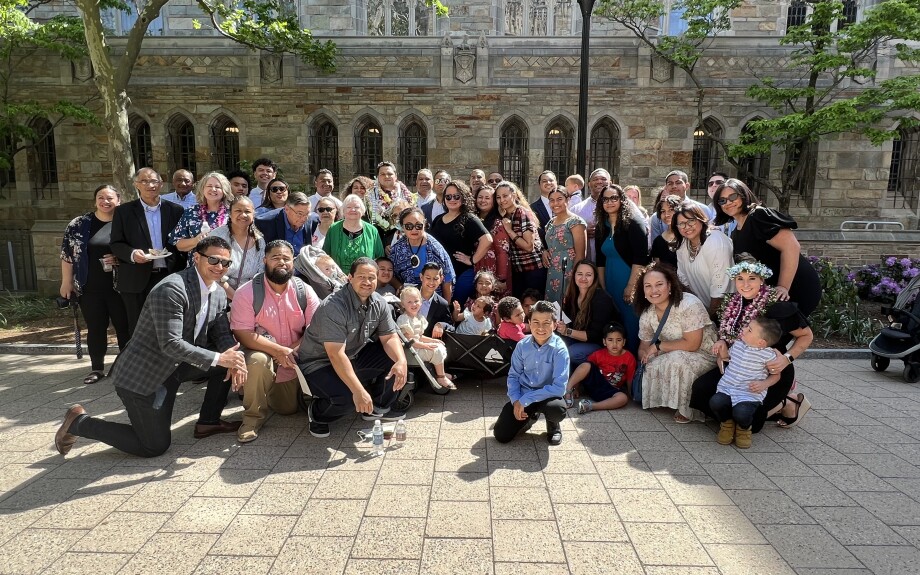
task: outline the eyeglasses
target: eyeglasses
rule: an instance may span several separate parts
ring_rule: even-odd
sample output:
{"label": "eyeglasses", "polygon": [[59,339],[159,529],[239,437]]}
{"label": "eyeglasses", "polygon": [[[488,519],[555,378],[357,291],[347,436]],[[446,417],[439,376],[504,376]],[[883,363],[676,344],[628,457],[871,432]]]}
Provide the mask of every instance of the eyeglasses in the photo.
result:
{"label": "eyeglasses", "polygon": [[336,208],[332,207],[318,207],[316,211],[320,213],[327,213],[332,212],[336,210]]}
{"label": "eyeglasses", "polygon": [[708,185],[709,187],[723,185],[725,182],[724,178],[719,180],[714,180],[709,182]]}
{"label": "eyeglasses", "polygon": [[727,196],[720,197],[717,201],[717,204],[721,206],[737,200],[741,197],[739,193],[735,192],[730,194]]}
{"label": "eyeglasses", "polygon": [[142,179],[135,181],[138,183],[145,186],[158,186],[162,183],[161,180],[155,179]]}
{"label": "eyeglasses", "polygon": [[685,229],[693,227],[697,226],[696,225],[699,221],[695,219],[691,219],[693,220],[689,220],[682,222],[676,224],[677,228],[681,229]]}
{"label": "eyeglasses", "polygon": [[462,195],[458,194],[445,194],[444,196],[444,200],[447,201],[457,200],[461,200],[463,199]]}
{"label": "eyeglasses", "polygon": [[602,201],[604,203],[610,203],[619,202],[622,198],[618,195],[614,195],[610,196],[603,196]]}
{"label": "eyeglasses", "polygon": [[272,186],[269,191],[272,193],[282,193],[288,191],[288,188],[285,186]]}
{"label": "eyeglasses", "polygon": [[304,219],[308,218],[310,214],[309,211],[298,211],[291,208],[288,208],[293,215],[298,217],[299,218]]}
{"label": "eyeglasses", "polygon": [[501,180],[499,179],[491,179],[487,180],[487,183],[494,185],[495,185],[501,182]]}
{"label": "eyeglasses", "polygon": [[214,266],[219,265],[224,268],[229,268],[231,264],[231,260],[227,260],[214,256],[206,256],[202,253],[201,256],[206,258],[208,264]]}
{"label": "eyeglasses", "polygon": [[425,228],[425,224],[421,223],[403,223],[402,226],[404,230],[409,231],[416,230],[420,231]]}

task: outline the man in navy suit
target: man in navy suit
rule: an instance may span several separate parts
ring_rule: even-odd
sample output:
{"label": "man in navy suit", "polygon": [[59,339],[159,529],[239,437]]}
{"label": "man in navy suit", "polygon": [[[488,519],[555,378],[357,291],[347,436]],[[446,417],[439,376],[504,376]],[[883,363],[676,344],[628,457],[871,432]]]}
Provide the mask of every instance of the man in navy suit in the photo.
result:
{"label": "man in navy suit", "polygon": [[[110,248],[119,261],[116,271],[115,287],[124,302],[128,317],[130,334],[134,332],[144,303],[152,288],[169,274],[185,268],[186,258],[174,245],[166,243],[169,233],[173,231],[184,211],[183,207],[168,201],[162,201],[159,192],[163,183],[156,171],[150,168],[141,168],[135,176],[133,182],[140,198],[120,205],[114,211],[110,242]],[[170,257],[152,260],[147,257],[151,248],[169,250]]]}
{"label": "man in navy suit", "polygon": [[311,213],[309,200],[305,194],[298,192],[290,193],[284,207],[266,212],[255,218],[256,227],[262,232],[266,243],[279,239],[287,241],[293,246],[295,259],[302,247],[311,245],[311,227],[306,225]]}
{"label": "man in navy suit", "polygon": [[144,306],[134,335],[116,361],[111,376],[115,390],[125,407],[130,425],[89,417],[79,404],[70,407],[55,437],[55,445],[59,453],[66,456],[79,436],[95,439],[127,453],[143,457],[154,457],[166,452],[171,442],[172,413],[179,383],[206,374],[208,385],[194,434],[197,439],[220,433],[236,432],[241,422],[232,423],[219,419],[230,389],[241,389],[247,377],[245,358],[231,332],[226,314],[227,300],[225,292],[216,284],[230,266],[231,246],[222,238],[211,236],[199,241],[194,256],[194,266],[166,278],[152,290]]}

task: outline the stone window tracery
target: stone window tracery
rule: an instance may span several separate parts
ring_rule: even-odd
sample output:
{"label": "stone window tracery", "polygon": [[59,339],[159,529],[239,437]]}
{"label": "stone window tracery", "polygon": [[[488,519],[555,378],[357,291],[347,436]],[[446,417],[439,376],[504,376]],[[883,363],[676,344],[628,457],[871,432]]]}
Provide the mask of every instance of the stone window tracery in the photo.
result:
{"label": "stone window tracery", "polygon": [[33,121],[31,127],[35,135],[28,157],[29,163],[29,168],[35,200],[48,200],[55,199],[58,185],[58,172],[56,160],[56,149],[55,138],[52,124],[46,118],[39,118]]}
{"label": "stone window tracery", "polygon": [[920,127],[910,129],[902,128],[898,129],[899,137],[893,141],[885,207],[899,209],[907,209],[914,212],[918,211],[918,198],[920,198]]}
{"label": "stone window tracery", "polygon": [[211,150],[213,167],[226,173],[238,169],[240,163],[239,136],[240,130],[236,123],[226,116],[220,115],[211,126]]}
{"label": "stone window tracery", "polygon": [[[747,173],[764,179],[769,179],[770,167],[770,153],[764,153],[756,155],[744,157],[740,159],[741,170],[739,170],[739,178],[743,180],[750,188],[757,198],[763,203],[766,199],[766,194],[767,188],[760,182],[748,176]],[[747,122],[741,130],[740,139],[741,144],[749,141],[754,137],[750,127],[751,122],[755,122],[762,119],[758,117]]]}
{"label": "stone window tracery", "polygon": [[591,171],[600,168],[607,170],[610,174],[613,182],[618,180],[620,152],[619,144],[620,132],[615,122],[606,116],[593,127],[590,137],[590,163]]}
{"label": "stone window tracery", "polygon": [[544,168],[554,172],[560,180],[564,180],[572,171],[572,154],[574,139],[574,130],[567,120],[560,118],[553,121],[549,126],[545,134],[544,153]]}
{"label": "stone window tracery", "polygon": [[578,11],[574,9],[575,0],[503,0],[502,7],[503,13],[498,25],[499,33],[510,36],[539,36],[574,35],[576,31],[573,15]]}
{"label": "stone window tracery", "polygon": [[377,166],[383,159],[382,140],[382,130],[380,124],[372,118],[365,118],[359,123],[355,133],[355,173],[373,178],[377,176]]}
{"label": "stone window tracery", "polygon": [[690,178],[692,198],[702,202],[708,202],[707,188],[709,175],[719,167],[720,157],[720,147],[713,139],[721,139],[723,135],[723,128],[717,121],[708,117],[694,132],[694,140]]}
{"label": "stone window tracery", "polygon": [[366,17],[366,35],[371,36],[424,36],[431,35],[436,28],[436,13],[425,4],[424,0],[367,0]]}
{"label": "stone window tracery", "polygon": [[403,169],[400,175],[401,181],[410,185],[415,181],[418,171],[427,166],[427,133],[422,123],[413,117],[404,123],[400,130],[399,142],[398,165]]}
{"label": "stone window tracery", "polygon": [[310,150],[308,171],[311,176],[315,177],[321,169],[327,169],[332,172],[334,181],[339,181],[338,146],[338,130],[334,123],[326,116],[320,116],[312,122],[309,139]]}
{"label": "stone window tracery", "polygon": [[152,138],[149,123],[138,116],[134,116],[129,123],[131,140],[132,154],[135,166],[135,170],[145,167],[153,167]]}
{"label": "stone window tracery", "polygon": [[517,183],[522,190],[526,188],[528,168],[527,156],[528,152],[528,129],[522,120],[516,116],[507,120],[501,128],[500,137],[500,171],[506,180]]}
{"label": "stone window tracery", "polygon": [[182,115],[178,115],[169,124],[167,133],[169,156],[169,174],[179,169],[186,169],[197,175],[197,167],[195,143],[195,130],[193,124]]}

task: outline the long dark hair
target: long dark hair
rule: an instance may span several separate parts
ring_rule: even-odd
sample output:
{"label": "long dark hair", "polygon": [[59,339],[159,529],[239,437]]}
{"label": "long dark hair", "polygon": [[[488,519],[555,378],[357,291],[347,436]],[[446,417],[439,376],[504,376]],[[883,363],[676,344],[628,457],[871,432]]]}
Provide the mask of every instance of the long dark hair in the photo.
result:
{"label": "long dark hair", "polygon": [[745,215],[757,207],[760,203],[756,196],[744,182],[734,178],[730,178],[717,188],[713,196],[714,202],[714,207],[716,212],[715,225],[720,226],[734,219],[725,214],[721,206],[718,202],[724,189],[728,188],[740,195],[742,202],[741,212]]}
{"label": "long dark hair", "polygon": [[[246,233],[251,237],[255,239],[256,249],[260,249],[260,243],[264,242],[264,237],[255,224],[255,219],[254,216],[252,221],[247,228]],[[234,206],[238,203],[245,201],[252,204],[251,199],[247,196],[237,196],[230,203],[229,210],[231,214],[228,218],[227,226],[230,232],[230,236],[232,237],[232,212]]]}
{"label": "long dark hair", "polygon": [[[495,189],[488,185],[482,185],[476,192],[474,196],[474,202],[476,205],[476,215],[480,217],[487,230],[491,231],[491,229],[498,217],[498,212],[497,201],[495,197],[496,192]],[[479,216],[478,197],[483,191],[487,191],[492,192],[492,207],[485,216],[486,217]]]}
{"label": "long dark hair", "polygon": [[700,235],[700,247],[704,243],[709,236],[711,230],[708,217],[704,210],[694,202],[685,200],[675,209],[673,219],[670,227],[676,237],[675,242],[675,247],[679,248],[685,239],[681,233],[677,224],[677,218],[679,215],[691,220],[695,220],[699,221],[702,227]]}
{"label": "long dark hair", "polygon": [[633,297],[633,305],[637,315],[641,316],[642,313],[652,305],[646,298],[644,294],[644,279],[649,273],[656,272],[663,274],[670,285],[669,303],[673,306],[679,305],[683,297],[684,289],[678,277],[676,269],[669,264],[658,262],[645,267],[640,273],[637,279],[632,297]]}
{"label": "long dark hair", "polygon": [[575,275],[579,267],[583,265],[589,266],[592,270],[594,274],[594,281],[585,294],[584,302],[580,308],[577,308],[577,312],[572,322],[573,329],[581,330],[586,328],[590,323],[592,315],[591,305],[595,294],[600,285],[598,268],[590,259],[582,259],[575,264],[573,271],[564,295],[563,306],[567,311],[576,309],[578,298],[578,288],[575,283]]}
{"label": "long dark hair", "polygon": [[272,185],[279,182],[285,185],[288,189],[288,194],[293,193],[289,185],[283,180],[279,178],[274,178],[268,183],[266,187],[265,192],[262,203],[260,207],[265,207],[271,210],[276,209],[271,201],[272,193],[270,189]]}
{"label": "long dark hair", "polygon": [[617,213],[617,228],[624,231],[628,228],[629,224],[633,220],[644,223],[644,219],[633,202],[629,200],[622,188],[617,184],[611,183],[604,187],[599,193],[595,208],[595,219],[596,225],[599,229],[595,233],[595,237],[599,232],[602,237],[608,235],[610,228],[609,218],[604,208],[603,197],[606,192],[610,190],[615,190],[620,197],[620,208]]}

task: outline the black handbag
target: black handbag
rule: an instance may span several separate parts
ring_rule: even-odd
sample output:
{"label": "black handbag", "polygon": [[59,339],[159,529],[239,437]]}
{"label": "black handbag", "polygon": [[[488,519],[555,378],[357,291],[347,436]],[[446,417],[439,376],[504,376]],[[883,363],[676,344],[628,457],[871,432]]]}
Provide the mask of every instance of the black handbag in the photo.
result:
{"label": "black handbag", "polygon": [[[642,380],[646,365],[645,363],[640,362],[637,366],[631,385],[631,394],[633,401],[641,405],[642,403]],[[668,317],[671,307],[669,303],[662,317],[656,330],[652,340],[653,344],[658,341],[659,336]]]}

